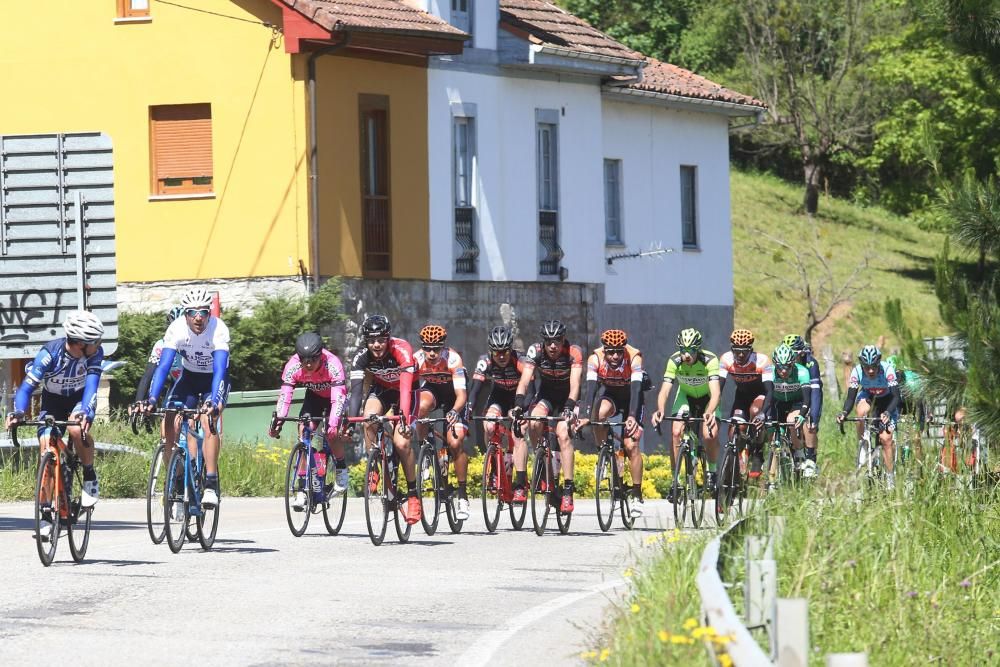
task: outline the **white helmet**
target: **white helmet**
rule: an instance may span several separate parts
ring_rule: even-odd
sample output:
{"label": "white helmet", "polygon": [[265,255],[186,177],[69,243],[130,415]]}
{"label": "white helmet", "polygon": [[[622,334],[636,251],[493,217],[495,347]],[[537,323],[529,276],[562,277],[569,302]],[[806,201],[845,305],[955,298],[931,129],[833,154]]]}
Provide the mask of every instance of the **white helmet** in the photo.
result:
{"label": "white helmet", "polygon": [[90,312],[81,310],[72,312],[68,315],[63,324],[64,331],[68,339],[94,344],[100,341],[104,334],[104,327],[98,317]]}
{"label": "white helmet", "polygon": [[210,308],[212,304],[212,299],[209,293],[203,288],[192,288],[185,293],[182,298],[180,304],[183,309],[195,309]]}

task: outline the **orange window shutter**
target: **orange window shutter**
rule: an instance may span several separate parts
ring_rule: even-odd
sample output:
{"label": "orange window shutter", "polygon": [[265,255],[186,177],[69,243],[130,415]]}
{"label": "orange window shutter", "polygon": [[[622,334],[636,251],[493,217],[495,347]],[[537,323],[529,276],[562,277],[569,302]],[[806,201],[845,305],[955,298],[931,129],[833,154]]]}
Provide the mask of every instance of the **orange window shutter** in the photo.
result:
{"label": "orange window shutter", "polygon": [[212,125],[210,104],[199,104],[154,106],[151,110],[151,136],[154,177],[159,191],[169,191],[178,187],[186,189],[200,189],[190,181],[196,179],[211,179],[213,174],[212,149]]}

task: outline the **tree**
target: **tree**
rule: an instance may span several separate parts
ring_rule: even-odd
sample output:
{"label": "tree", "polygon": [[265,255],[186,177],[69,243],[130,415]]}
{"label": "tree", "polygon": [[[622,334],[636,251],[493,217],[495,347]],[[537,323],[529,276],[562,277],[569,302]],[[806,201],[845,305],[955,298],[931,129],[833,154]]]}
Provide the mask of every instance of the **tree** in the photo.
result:
{"label": "tree", "polygon": [[662,60],[676,63],[675,57],[679,48],[682,35],[687,28],[693,14],[700,3],[696,0],[562,0],[561,4],[571,13],[581,18],[627,46],[646,55]]}

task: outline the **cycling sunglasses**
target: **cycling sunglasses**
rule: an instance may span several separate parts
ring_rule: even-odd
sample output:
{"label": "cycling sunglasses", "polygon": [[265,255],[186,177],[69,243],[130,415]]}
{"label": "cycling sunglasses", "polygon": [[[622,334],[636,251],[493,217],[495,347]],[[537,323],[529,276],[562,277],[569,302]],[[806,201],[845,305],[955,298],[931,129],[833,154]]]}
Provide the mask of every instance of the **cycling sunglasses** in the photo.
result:
{"label": "cycling sunglasses", "polygon": [[864,370],[876,370],[880,368],[880,362],[878,362],[874,364],[866,364],[862,363],[861,365]]}
{"label": "cycling sunglasses", "polygon": [[609,348],[605,347],[605,355],[623,355],[625,351],[624,348]]}
{"label": "cycling sunglasses", "polygon": [[753,347],[742,347],[732,346],[731,351],[735,354],[748,354],[753,351]]}
{"label": "cycling sunglasses", "polygon": [[389,340],[389,336],[386,335],[382,336],[367,337],[365,342],[369,344],[374,343],[387,344],[388,340]]}
{"label": "cycling sunglasses", "polygon": [[700,347],[690,346],[680,346],[678,349],[680,353],[685,354],[696,355],[700,352]]}
{"label": "cycling sunglasses", "polygon": [[428,345],[424,344],[426,345],[422,345],[422,349],[426,351],[433,352],[439,352],[443,349],[444,345]]}
{"label": "cycling sunglasses", "polygon": [[564,341],[564,337],[553,337],[551,338],[543,338],[543,344],[558,344]]}
{"label": "cycling sunglasses", "polygon": [[315,363],[320,360],[322,355],[320,354],[314,356],[306,358],[300,358],[301,363],[309,365]]}
{"label": "cycling sunglasses", "polygon": [[190,309],[185,309],[185,315],[192,317],[196,317],[198,316],[205,317],[209,317],[211,313],[209,309]]}

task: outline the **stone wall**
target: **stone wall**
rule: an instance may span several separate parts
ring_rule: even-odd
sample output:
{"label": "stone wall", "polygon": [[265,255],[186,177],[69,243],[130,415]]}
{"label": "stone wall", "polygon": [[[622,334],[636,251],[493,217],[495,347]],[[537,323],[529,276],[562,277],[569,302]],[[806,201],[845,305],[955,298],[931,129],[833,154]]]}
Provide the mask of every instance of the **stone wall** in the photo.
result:
{"label": "stone wall", "polygon": [[180,298],[190,287],[203,287],[210,292],[218,292],[223,309],[236,308],[243,314],[249,314],[257,304],[268,298],[279,296],[293,297],[306,295],[305,283],[299,275],[289,276],[259,277],[242,279],[215,279],[117,283],[118,309],[124,312],[156,312],[165,311],[178,304]]}

